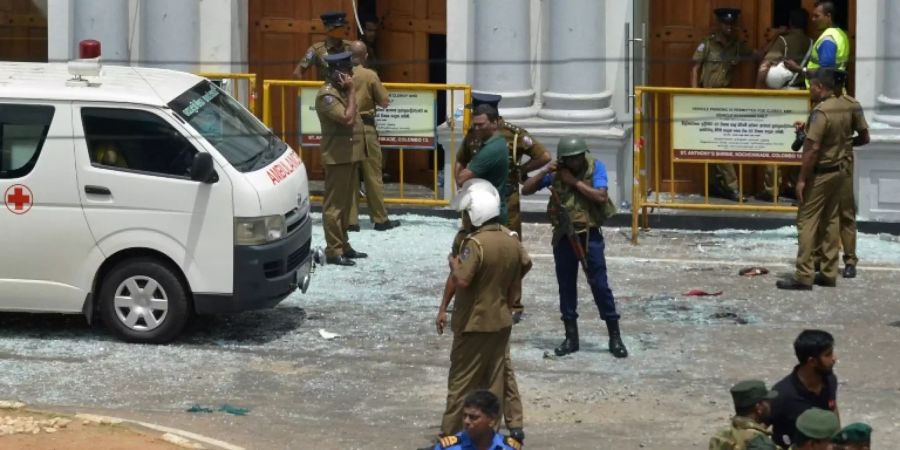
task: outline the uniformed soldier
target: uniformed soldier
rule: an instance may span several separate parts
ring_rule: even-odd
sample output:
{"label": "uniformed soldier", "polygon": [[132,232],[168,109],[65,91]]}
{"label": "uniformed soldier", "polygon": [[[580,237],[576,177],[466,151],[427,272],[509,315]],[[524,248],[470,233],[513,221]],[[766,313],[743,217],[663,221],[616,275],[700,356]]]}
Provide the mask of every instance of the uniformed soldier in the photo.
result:
{"label": "uniformed soldier", "polygon": [[367,257],[365,253],[355,251],[350,245],[346,230],[354,191],[354,177],[358,177],[360,162],[364,160],[366,152],[366,131],[359,113],[356,97],[353,93],[353,84],[351,56],[349,52],[325,55],[326,61],[332,69],[326,82],[319,91],[316,98],[316,111],[321,124],[322,134],[321,146],[323,167],[325,172],[323,211],[323,220],[326,242],[326,263],[347,266],[355,265],[354,259]]}
{"label": "uniformed soldier", "polygon": [[522,195],[530,195],[544,188],[552,188],[553,197],[548,205],[548,212],[553,228],[553,251],[560,297],[560,310],[565,329],[565,341],[554,351],[559,357],[580,350],[577,323],[577,283],[580,263],[587,276],[595,302],[600,312],[600,318],[606,322],[609,335],[609,350],[615,357],[623,358],[629,355],[620,335],[619,318],[613,295],[608,283],[604,251],[605,245],[601,227],[604,221],[615,213],[615,206],[608,196],[608,177],[605,165],[591,156],[585,140],[577,137],[561,139],[557,148],[558,162],[554,161],[526,181],[522,189]]}
{"label": "uniformed soldier", "polygon": [[832,437],[840,430],[839,420],[836,414],[832,412],[817,408],[813,408],[804,412],[797,418],[796,423],[797,433],[793,441],[791,449],[796,450],[828,450],[832,448],[831,443]]}
{"label": "uniformed soldier", "polygon": [[[510,298],[520,279],[531,269],[531,260],[519,241],[510,235],[510,231],[499,223],[500,197],[495,188],[488,182],[476,179],[467,183],[465,189],[457,199],[457,206],[475,230],[464,239],[458,256],[448,256],[456,296],[450,326],[454,334],[450,358],[451,362],[448,380],[447,406],[442,420],[441,431],[443,436],[452,436],[462,429],[463,397],[472,390],[487,388],[500,398],[504,396],[512,316],[510,310]],[[437,322],[438,332],[442,333],[446,320],[448,301],[442,303]]]}
{"label": "uniformed soldier", "polygon": [[[850,102],[837,93],[834,70],[825,68],[814,72],[810,90],[811,100],[816,104],[806,125],[806,138],[803,151],[803,161],[795,192],[799,203],[797,222],[799,245],[795,274],[790,280],[779,280],[776,284],[779,289],[810,290],[813,283],[830,287],[835,286],[838,272],[837,260],[839,240],[838,212],[842,188],[846,189],[847,163],[854,143],[868,142],[868,131],[862,128],[858,137],[853,137],[854,130],[863,126],[855,122],[858,116],[850,106]],[[816,261],[820,264],[821,273],[815,274]]]}
{"label": "uniformed soldier", "polygon": [[[856,278],[858,258],[856,252],[857,230],[856,216],[857,208],[854,192],[854,153],[852,147],[843,163],[843,184],[839,192],[840,196],[838,210],[839,233],[842,250],[844,267],[841,275],[845,278]],[[846,108],[853,113],[852,128],[858,134],[852,138],[852,146],[856,147],[868,144],[870,140],[867,122],[865,118],[861,104],[851,96],[845,94],[840,98],[846,102]],[[836,85],[843,85],[846,78],[846,72],[836,71]]]}
{"label": "uniformed soldier", "polygon": [[[804,8],[793,9],[789,14],[789,29],[784,33],[777,36],[765,56],[758,73],[757,88],[762,89],[766,87],[779,88],[766,84],[766,78],[771,70],[777,70],[785,73],[785,83],[779,89],[799,89],[804,87],[804,78],[799,74],[793,75],[784,66],[784,60],[802,61],[806,59],[811,49],[812,41],[806,33],[810,16]],[[785,187],[784,193],[792,197],[799,168],[792,166],[784,166],[779,168],[779,179]],[[775,177],[775,171],[774,166],[768,165],[765,171],[763,190],[756,195],[757,199],[763,201],[773,201]]]}
{"label": "uniformed soldier", "polygon": [[[691,75],[691,87],[696,88],[728,88],[731,84],[734,69],[742,60],[752,56],[753,52],[743,41],[738,40],[735,34],[735,26],[741,10],[730,8],[719,8],[714,11],[719,24],[719,29],[700,43],[695,52],[693,58],[694,64]],[[738,201],[739,192],[737,175],[733,164],[710,164],[710,195]]]}
{"label": "uniformed soldier", "polygon": [[709,450],[732,450],[736,449],[753,450],[774,450],[778,448],[773,440],[766,424],[771,411],[770,401],[777,397],[778,393],[767,389],[764,382],[759,380],[747,380],[734,385],[730,390],[734,403],[736,414],[731,421],[731,426],[716,433],[710,440]]}
{"label": "uniformed soldier", "polygon": [[455,435],[442,437],[435,446],[433,450],[475,450],[479,449],[500,450],[521,450],[523,443],[512,437],[506,437],[494,431],[499,420],[500,403],[498,398],[488,390],[477,390],[467,395],[463,404],[463,424],[464,430]]}
{"label": "uniformed soldier", "polygon": [[316,42],[311,45],[303,57],[295,68],[293,75],[297,78],[301,78],[303,74],[310,66],[315,65],[318,69],[318,79],[323,81],[328,79],[329,71],[329,64],[326,56],[332,54],[337,54],[350,51],[350,41],[341,38],[346,35],[346,28],[348,24],[345,13],[338,11],[322,13],[320,17],[325,27],[326,33],[326,37],[325,41]]}
{"label": "uniformed soldier", "polygon": [[[520,240],[522,236],[521,222],[519,185],[529,173],[538,169],[550,162],[551,158],[545,147],[526,130],[506,121],[500,116],[499,131],[506,141],[509,152],[509,179],[506,192],[509,223],[508,227],[518,233]],[[478,135],[470,129],[467,132],[457,153],[456,166],[457,178],[462,170],[468,165],[481,146],[482,142]],[[472,109],[481,104],[488,104],[497,109],[502,98],[500,95],[481,93],[472,93]],[[529,157],[526,161],[524,156]]]}
{"label": "uniformed soldier", "polygon": [[[400,225],[399,220],[390,220],[385,207],[382,167],[382,153],[375,124],[376,106],[383,108],[389,107],[390,102],[387,91],[374,71],[361,65],[366,61],[367,55],[366,44],[360,41],[354,41],[351,45],[352,60],[354,65],[353,70],[354,90],[360,115],[365,128],[367,155],[361,166],[369,215],[376,231],[387,231]],[[352,207],[350,212],[349,225],[350,230],[359,229],[358,215],[358,195],[353,195]],[[358,181],[359,177],[353,178]]]}
{"label": "uniformed soldier", "polygon": [[832,439],[834,446],[834,450],[870,450],[872,428],[868,425],[864,423],[853,423],[840,430]]}

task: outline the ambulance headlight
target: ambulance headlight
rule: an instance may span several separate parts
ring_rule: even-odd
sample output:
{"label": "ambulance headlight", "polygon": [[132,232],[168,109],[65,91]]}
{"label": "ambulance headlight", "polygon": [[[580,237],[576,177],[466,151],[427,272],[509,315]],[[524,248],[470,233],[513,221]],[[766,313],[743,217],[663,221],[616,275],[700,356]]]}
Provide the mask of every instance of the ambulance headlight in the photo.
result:
{"label": "ambulance headlight", "polygon": [[235,245],[259,245],[278,240],[284,237],[286,233],[285,222],[284,216],[279,215],[254,218],[235,218]]}

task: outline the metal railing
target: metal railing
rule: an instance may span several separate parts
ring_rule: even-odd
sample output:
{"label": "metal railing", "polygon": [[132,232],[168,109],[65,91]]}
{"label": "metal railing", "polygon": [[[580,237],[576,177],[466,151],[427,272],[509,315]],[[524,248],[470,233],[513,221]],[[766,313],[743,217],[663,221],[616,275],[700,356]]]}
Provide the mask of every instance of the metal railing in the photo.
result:
{"label": "metal railing", "polygon": [[[299,123],[289,124],[287,110],[288,99],[296,98],[300,89],[309,88],[319,89],[324,83],[320,81],[290,80],[264,80],[262,90],[263,94],[262,119],[266,126],[278,130],[283,141],[288,142],[290,127],[299,127]],[[385,203],[396,204],[433,206],[447,206],[451,199],[441,198],[438,175],[437,141],[435,146],[425,151],[433,152],[433,178],[432,182],[433,198],[421,198],[407,197],[404,165],[405,151],[403,147],[396,148],[399,154],[399,197],[385,197]],[[464,84],[395,83],[383,83],[387,90],[447,92],[447,99],[450,111],[457,111],[454,93],[462,91],[465,105],[471,103],[471,86]],[[458,128],[455,117],[451,115],[447,118],[450,134],[450,149],[445,151],[449,153],[450,161],[455,161],[458,144],[457,135],[462,135],[468,129],[472,114],[468,108],[464,108],[462,128]],[[302,160],[307,161],[304,157],[305,152],[313,151],[296,139],[296,147]],[[278,107],[280,119],[279,127],[273,128],[275,106]],[[455,183],[453,171],[446,175],[444,183]],[[312,200],[321,201],[321,196],[311,196]],[[366,201],[363,197],[360,201]]]}
{"label": "metal railing", "polygon": [[[252,114],[256,115],[256,106],[258,87],[256,73],[236,73],[214,72],[201,72],[197,75],[213,80],[229,80],[234,81],[225,90],[234,98],[243,103]],[[242,82],[246,82],[246,87],[242,89]]]}
{"label": "metal railing", "polygon": [[[774,98],[801,97],[808,99],[808,91],[799,90],[704,89],[639,86],[635,88],[635,119],[633,157],[632,224],[632,242],[636,244],[638,240],[639,224],[643,221],[643,229],[649,229],[649,210],[655,208],[757,212],[792,212],[798,209],[794,206],[783,205],[778,203],[779,166],[799,166],[801,161],[739,160],[718,159],[714,157],[687,160],[676,158],[674,142],[675,129],[681,119],[675,118],[673,97],[680,94],[695,96],[770,97]],[[711,203],[709,190],[710,164],[737,164],[738,201],[732,204]],[[772,202],[750,204],[744,201],[744,166],[774,166]],[[677,166],[703,164],[703,201],[699,203],[679,200],[677,196],[675,176]],[[662,150],[668,152],[668,183],[661,179],[663,166],[660,160]],[[661,149],[663,142],[660,137],[662,124],[670,126],[667,148]],[[668,108],[660,112],[661,98],[667,98]],[[659,194],[666,192],[664,184],[668,185],[668,199],[661,198]],[[648,174],[652,170],[652,184],[648,184]],[[644,122],[649,114],[652,118],[651,123]],[[646,144],[649,140],[650,144],[649,153]]]}

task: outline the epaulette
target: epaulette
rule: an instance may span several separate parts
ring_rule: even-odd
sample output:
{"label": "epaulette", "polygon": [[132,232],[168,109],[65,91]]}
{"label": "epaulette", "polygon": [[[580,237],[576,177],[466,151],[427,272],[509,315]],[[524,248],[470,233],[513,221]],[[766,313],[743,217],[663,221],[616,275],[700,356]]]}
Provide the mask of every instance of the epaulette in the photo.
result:
{"label": "epaulette", "polygon": [[505,444],[515,450],[521,450],[522,446],[522,443],[512,437],[508,436],[504,439]]}
{"label": "epaulette", "polygon": [[455,445],[459,443],[459,437],[455,436],[447,436],[440,438],[439,442],[442,449],[446,449]]}
{"label": "epaulette", "polygon": [[526,131],[522,128],[518,126],[512,124],[508,122],[504,121],[503,124],[503,128],[513,133],[517,133],[521,134],[522,133]]}
{"label": "epaulette", "polygon": [[517,240],[518,240],[518,233],[510,229],[505,226],[501,225],[501,231],[502,231],[509,236]]}

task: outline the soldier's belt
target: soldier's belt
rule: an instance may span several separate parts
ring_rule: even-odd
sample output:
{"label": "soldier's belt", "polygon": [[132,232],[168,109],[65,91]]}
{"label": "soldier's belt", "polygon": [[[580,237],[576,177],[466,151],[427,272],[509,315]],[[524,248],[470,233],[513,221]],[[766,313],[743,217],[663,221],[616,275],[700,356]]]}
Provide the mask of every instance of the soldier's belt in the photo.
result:
{"label": "soldier's belt", "polygon": [[836,165],[824,167],[818,167],[814,168],[814,174],[821,175],[821,174],[825,174],[837,172],[841,170],[841,166],[842,165],[838,164]]}
{"label": "soldier's belt", "polygon": [[362,115],[364,116],[361,116],[363,124],[367,125],[374,126],[376,125],[374,116],[368,116]]}

